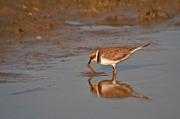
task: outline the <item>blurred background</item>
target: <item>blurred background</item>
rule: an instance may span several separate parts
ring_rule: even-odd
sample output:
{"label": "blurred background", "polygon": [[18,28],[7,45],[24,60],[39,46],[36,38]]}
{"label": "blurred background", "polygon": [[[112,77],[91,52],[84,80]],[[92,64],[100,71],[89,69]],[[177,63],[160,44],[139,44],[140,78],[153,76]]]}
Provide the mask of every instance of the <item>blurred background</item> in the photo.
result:
{"label": "blurred background", "polygon": [[[106,24],[116,26],[131,25],[129,26],[136,25],[149,25],[155,22],[162,23],[166,22],[180,15],[180,0],[12,0],[0,0],[0,38],[1,42],[12,42],[15,40],[19,41],[20,40],[25,40],[25,37],[28,36],[36,35],[43,32],[50,32],[55,29],[63,28],[65,21],[70,20],[78,20],[84,23],[91,24]],[[172,24],[174,25],[180,25],[179,21]],[[6,41],[2,41],[2,39],[6,39]]]}

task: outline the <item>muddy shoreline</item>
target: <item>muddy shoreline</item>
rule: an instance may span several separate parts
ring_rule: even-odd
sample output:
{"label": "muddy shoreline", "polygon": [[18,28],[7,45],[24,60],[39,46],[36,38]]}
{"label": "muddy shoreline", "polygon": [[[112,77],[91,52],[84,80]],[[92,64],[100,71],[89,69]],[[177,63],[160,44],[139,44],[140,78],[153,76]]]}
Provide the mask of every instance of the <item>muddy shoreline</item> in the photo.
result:
{"label": "muddy shoreline", "polygon": [[[166,1],[159,0],[155,2],[152,0],[142,1],[144,0],[137,0],[133,2],[131,0],[127,1],[112,1],[104,0],[106,1],[98,0],[83,0],[73,1],[69,0],[65,1],[61,0],[56,1],[46,0],[29,1],[23,0],[18,0],[12,1],[6,0],[8,1],[0,1],[0,23],[1,21],[0,30],[0,38],[1,44],[9,44],[13,42],[23,42],[30,37],[35,37],[36,40],[41,39],[47,39],[41,37],[47,34],[49,35],[53,34],[54,30],[66,30],[66,25],[67,27],[66,20],[77,20],[85,24],[96,25],[96,24],[100,25],[123,26],[134,26],[138,25],[143,26],[150,26],[154,24],[167,23],[169,20],[174,19],[179,16],[180,12],[180,2],[178,1],[164,0]],[[173,25],[179,24],[179,21],[174,21]],[[64,35],[60,37],[62,37],[66,34],[62,34]]]}

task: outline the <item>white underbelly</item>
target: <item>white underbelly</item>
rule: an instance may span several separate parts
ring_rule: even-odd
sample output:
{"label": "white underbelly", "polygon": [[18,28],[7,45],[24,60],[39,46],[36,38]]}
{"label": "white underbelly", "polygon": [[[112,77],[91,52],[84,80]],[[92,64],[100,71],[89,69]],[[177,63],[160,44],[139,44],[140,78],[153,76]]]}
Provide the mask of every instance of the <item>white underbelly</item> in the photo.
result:
{"label": "white underbelly", "polygon": [[102,58],[101,59],[101,60],[100,64],[105,65],[112,65],[118,63],[119,61],[110,60]]}

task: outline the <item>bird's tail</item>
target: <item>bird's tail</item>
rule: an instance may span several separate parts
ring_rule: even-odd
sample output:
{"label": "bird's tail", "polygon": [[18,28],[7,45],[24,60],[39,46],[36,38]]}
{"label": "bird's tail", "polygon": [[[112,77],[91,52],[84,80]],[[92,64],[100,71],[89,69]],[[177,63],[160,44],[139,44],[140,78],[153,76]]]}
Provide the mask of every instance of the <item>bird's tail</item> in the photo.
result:
{"label": "bird's tail", "polygon": [[148,100],[152,100],[152,99],[148,97],[143,95],[136,92],[133,92],[133,96],[139,99]]}
{"label": "bird's tail", "polygon": [[131,54],[141,49],[150,45],[152,43],[146,43],[148,44],[144,44],[139,46],[135,48],[131,51]]}
{"label": "bird's tail", "polygon": [[141,48],[146,47],[150,45],[152,43],[146,43],[148,44],[144,44],[139,47],[143,47]]}

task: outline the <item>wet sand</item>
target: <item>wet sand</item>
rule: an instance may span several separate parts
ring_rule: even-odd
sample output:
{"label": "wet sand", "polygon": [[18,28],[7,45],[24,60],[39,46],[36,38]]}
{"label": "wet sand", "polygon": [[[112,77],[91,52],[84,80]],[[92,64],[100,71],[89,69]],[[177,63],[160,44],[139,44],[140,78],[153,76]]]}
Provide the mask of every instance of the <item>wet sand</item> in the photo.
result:
{"label": "wet sand", "polygon": [[[8,46],[8,50],[13,51],[9,54],[5,56],[0,68],[0,96],[1,94],[0,102],[1,106],[0,109],[1,119],[51,119],[67,118],[82,119],[91,119],[96,118],[100,119],[109,118],[122,118],[127,119],[131,118],[146,119],[158,118],[159,119],[178,119],[180,111],[179,105],[180,99],[180,95],[178,92],[180,88],[178,84],[180,83],[178,74],[180,66],[179,64],[180,58],[179,54],[180,50],[179,46],[180,30],[178,27],[146,28],[135,26],[114,27],[103,25],[94,26],[84,25],[74,25],[70,24],[66,26],[78,35],[67,40],[63,45],[56,42],[42,42],[38,43],[28,42],[22,44],[20,43],[12,46]],[[108,99],[92,95],[90,91],[90,86],[88,82],[88,77],[81,76],[81,72],[88,72],[89,70],[86,66],[89,54],[94,48],[105,46],[134,45],[140,43],[146,43],[148,42],[152,42],[152,44],[136,53],[128,60],[118,65],[118,71],[117,78],[120,82],[128,85],[135,91],[152,99],[153,100],[144,100],[132,97],[128,97],[115,100]],[[97,70],[106,72],[108,76],[93,77],[92,82],[94,85],[103,80],[111,79],[111,67],[100,66],[93,63],[93,67]],[[57,33],[63,34],[61,30]],[[53,38],[57,38],[56,34]]]}

